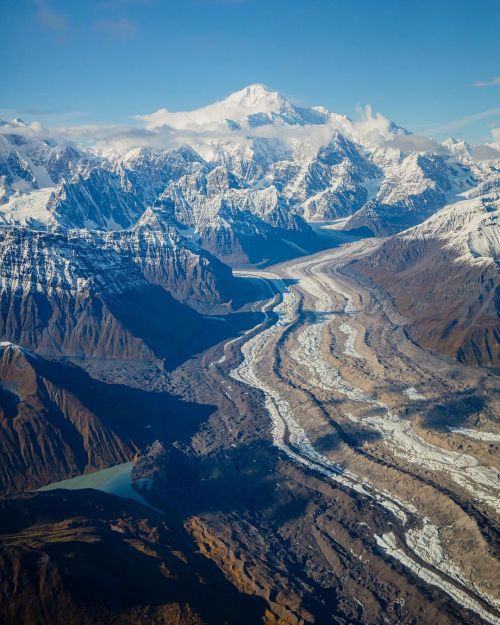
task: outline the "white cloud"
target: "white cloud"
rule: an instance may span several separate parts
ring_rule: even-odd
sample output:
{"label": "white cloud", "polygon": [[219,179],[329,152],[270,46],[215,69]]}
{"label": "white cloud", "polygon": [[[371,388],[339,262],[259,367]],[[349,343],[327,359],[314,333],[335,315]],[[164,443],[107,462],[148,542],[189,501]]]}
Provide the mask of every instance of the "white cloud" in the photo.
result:
{"label": "white cloud", "polygon": [[368,145],[382,145],[386,142],[394,139],[397,135],[406,133],[407,132],[397,126],[382,114],[378,112],[374,114],[371,105],[368,104],[362,108],[358,106],[358,110],[362,113],[360,119],[353,122],[349,120],[349,124],[345,125],[345,131],[354,139]]}
{"label": "white cloud", "polygon": [[[380,113],[374,113],[369,105],[361,109],[359,119],[353,121],[346,116],[331,114],[326,124],[302,126],[276,123],[257,127],[232,130],[221,120],[208,123],[174,128],[165,122],[165,118],[186,115],[182,113],[171,113],[162,109],[150,115],[136,116],[141,125],[71,125],[70,119],[65,126],[46,128],[36,122],[25,128],[15,128],[16,133],[35,138],[52,139],[59,142],[79,143],[104,152],[124,152],[138,148],[165,149],[187,145],[195,149],[206,159],[213,158],[216,148],[223,146],[228,150],[252,147],[255,140],[266,139],[277,142],[272,149],[283,148],[283,153],[292,152],[304,158],[312,158],[321,146],[328,145],[337,130],[354,141],[370,148],[388,146],[406,153],[415,152],[447,154],[447,150],[438,142],[427,137],[409,133],[395,125]],[[481,160],[497,157],[497,148],[493,146],[477,146],[474,157]],[[500,109],[495,109],[450,123],[445,127],[449,129],[492,115]],[[0,134],[13,133],[13,128],[8,125],[0,127]],[[500,142],[500,129],[496,128],[492,130],[494,142]]]}
{"label": "white cloud", "polygon": [[476,161],[485,161],[497,159],[500,159],[500,149],[496,149],[494,146],[481,144],[473,147],[472,152],[472,158]]}
{"label": "white cloud", "polygon": [[[133,116],[147,129],[154,132],[163,127],[175,128],[179,134],[192,144],[199,146],[218,141],[232,143],[250,142],[254,138],[276,139],[292,149],[300,149],[303,155],[316,153],[319,148],[329,142],[337,129],[353,140],[369,146],[380,146],[406,132],[379,113],[373,114],[370,104],[360,110],[361,116],[356,122],[343,115],[332,114],[326,124],[305,126],[276,123],[254,127],[248,127],[245,116],[254,110],[248,110],[239,102],[229,98],[195,111],[173,112],[163,108],[150,114]],[[234,120],[241,124],[241,129],[229,130],[226,119]],[[269,107],[269,111],[276,110],[274,97],[279,94],[271,94],[271,99],[264,105]]]}
{"label": "white cloud", "polygon": [[401,134],[396,136],[392,139],[386,142],[387,146],[396,148],[406,153],[411,152],[421,152],[425,153],[429,152],[437,154],[443,154],[447,153],[446,148],[440,143],[433,139],[424,136],[412,134]]}
{"label": "white cloud", "polygon": [[488,87],[500,85],[500,76],[495,76],[488,80],[478,80],[473,83],[473,86],[478,87]]}

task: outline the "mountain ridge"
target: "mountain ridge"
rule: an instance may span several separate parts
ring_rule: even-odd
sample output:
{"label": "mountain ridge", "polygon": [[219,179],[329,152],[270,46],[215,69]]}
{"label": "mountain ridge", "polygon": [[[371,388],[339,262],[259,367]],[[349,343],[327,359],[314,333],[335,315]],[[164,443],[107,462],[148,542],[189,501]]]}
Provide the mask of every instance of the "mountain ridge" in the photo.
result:
{"label": "mountain ridge", "polygon": [[[23,223],[31,218],[46,227],[81,227],[112,230],[131,227],[147,208],[159,200],[169,186],[187,176],[195,176],[192,192],[207,183],[198,181],[222,165],[227,168],[226,183],[218,189],[219,196],[239,186],[242,196],[251,196],[257,190],[274,187],[288,206],[288,212],[310,221],[351,217],[343,228],[352,231],[365,230],[377,235],[391,234],[418,223],[465,191],[496,177],[500,170],[500,153],[491,145],[473,146],[451,139],[440,143],[411,133],[368,108],[361,120],[355,121],[321,107],[305,108],[294,105],[280,94],[269,90],[260,84],[252,84],[234,93],[225,99],[193,111],[170,112],[165,109],[136,118],[145,128],[114,130],[118,143],[105,139],[93,147],[75,146],[44,135],[38,127],[4,122],[0,132],[0,202],[0,218],[7,223]],[[257,207],[257,211],[244,209],[238,220],[239,226],[253,214],[263,221],[261,228],[267,228],[266,215]],[[192,200],[211,210],[202,194]],[[133,137],[138,137],[136,147],[129,147]],[[188,226],[198,228],[194,218]],[[253,205],[242,199],[240,206]],[[171,144],[162,147],[163,139]]]}
{"label": "mountain ridge", "polygon": [[422,223],[389,239],[372,255],[353,265],[353,269],[371,278],[391,295],[402,314],[410,320],[409,333],[423,346],[451,356],[466,364],[496,367],[500,366],[500,330],[498,320],[500,312],[500,228],[499,224],[500,206],[500,192],[496,190],[482,195],[468,194],[457,203],[446,206]]}

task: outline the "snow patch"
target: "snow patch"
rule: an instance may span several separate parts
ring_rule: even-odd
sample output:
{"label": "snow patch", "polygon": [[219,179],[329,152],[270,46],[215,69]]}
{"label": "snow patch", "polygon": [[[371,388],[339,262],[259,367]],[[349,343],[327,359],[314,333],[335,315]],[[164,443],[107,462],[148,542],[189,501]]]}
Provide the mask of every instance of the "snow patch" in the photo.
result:
{"label": "snow patch", "polygon": [[410,400],[415,401],[425,400],[427,398],[419,392],[416,388],[412,386],[407,388],[403,390],[403,392]]}

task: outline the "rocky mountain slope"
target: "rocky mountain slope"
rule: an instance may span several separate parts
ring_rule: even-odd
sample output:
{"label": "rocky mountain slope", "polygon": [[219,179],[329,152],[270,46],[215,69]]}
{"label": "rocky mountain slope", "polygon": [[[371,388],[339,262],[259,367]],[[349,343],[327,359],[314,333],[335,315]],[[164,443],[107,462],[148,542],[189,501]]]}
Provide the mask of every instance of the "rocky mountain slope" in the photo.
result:
{"label": "rocky mountain slope", "polygon": [[170,184],[160,197],[159,202],[170,209],[176,220],[187,228],[195,227],[195,234],[199,243],[213,254],[230,262],[246,261],[255,263],[261,260],[274,260],[296,254],[297,246],[313,250],[319,246],[313,233],[300,216],[294,214],[287,200],[272,186],[261,189],[252,189],[223,166],[188,175]]}
{"label": "rocky mountain slope", "polygon": [[[137,120],[142,126],[107,129],[105,139],[74,146],[63,134],[16,120],[0,125],[0,498],[0,538],[0,622],[9,625],[171,624],[188,625],[313,623],[414,625],[493,622],[495,522],[488,508],[494,501],[498,432],[491,376],[438,359],[406,340],[391,306],[391,320],[366,281],[385,289],[408,320],[407,331],[417,343],[470,364],[499,366],[499,153],[496,147],[424,140],[369,111],[359,123],[320,107],[302,108],[260,85],[252,85],[212,105],[191,112],[156,111]],[[121,463],[140,455],[134,478],[145,499],[165,513],[95,491],[26,493],[50,482]],[[306,221],[345,219],[345,230],[380,235],[399,233],[386,241],[364,241],[239,280],[228,265],[269,264],[327,246]],[[280,291],[256,313],[238,311],[242,305],[274,290]],[[425,424],[433,419],[446,424],[435,431]],[[352,257],[379,248],[351,266]],[[347,281],[344,270],[363,279]],[[257,293],[256,281],[269,280]]]}
{"label": "rocky mountain slope", "polygon": [[362,120],[354,122],[345,116],[333,113],[322,107],[307,109],[295,106],[278,93],[267,90],[262,84],[251,85],[208,107],[188,112],[171,112],[164,109],[139,117],[151,132],[159,132],[166,124],[172,132],[185,137],[188,130],[190,145],[210,162],[223,164],[241,179],[257,187],[273,185],[288,201],[292,210],[308,219],[331,219],[354,215],[345,227],[350,230],[366,229],[375,234],[390,234],[420,222],[466,189],[498,174],[500,153],[492,146],[469,146],[451,139],[441,144],[423,137],[415,136],[378,114],[374,116],[369,109]]}
{"label": "rocky mountain slope", "polygon": [[224,332],[222,324],[197,312],[231,312],[233,301],[252,294],[242,294],[239,284],[227,266],[182,238],[175,229],[166,226],[153,211],[148,211],[133,229],[108,233],[88,230],[72,231],[31,230],[25,227],[5,227],[0,230],[1,282],[0,334],[3,338],[43,354],[116,358],[165,360],[168,367],[172,358],[178,361],[181,355],[197,350],[208,333],[217,336]]}
{"label": "rocky mountain slope", "polygon": [[210,411],[206,408],[177,400],[166,392],[147,392],[116,384],[106,384],[92,378],[77,367],[66,362],[49,361],[18,346],[5,342],[0,344],[0,495],[34,489],[53,481],[121,463],[131,459],[141,449],[156,440],[168,441],[181,440],[193,432]]}
{"label": "rocky mountain slope", "polygon": [[392,234],[417,224],[432,214],[439,208],[445,205],[449,199],[477,183],[480,178],[474,175],[475,167],[471,160],[466,164],[459,164],[440,154],[427,154],[411,153],[406,155],[397,150],[389,149],[374,152],[374,159],[379,165],[383,174],[383,179],[375,197],[371,199],[352,216],[343,227],[346,230],[363,230],[378,236]]}
{"label": "rocky mountain slope", "polygon": [[409,330],[416,341],[428,348],[451,355],[463,363],[496,366],[500,365],[500,331],[499,327],[500,299],[499,263],[500,255],[500,197],[498,190],[480,195],[470,194],[468,198],[447,206],[421,224],[390,239],[370,257],[355,264],[354,269],[368,276],[390,293],[401,312],[412,321]]}
{"label": "rocky mountain slope", "polygon": [[295,245],[300,244],[314,251],[320,243],[300,216],[293,214],[286,201],[273,186],[259,190],[252,188],[236,175],[216,163],[209,163],[188,147],[156,151],[145,149],[128,151],[124,154],[109,156],[73,148],[62,148],[49,142],[26,138],[16,133],[25,128],[17,122],[5,124],[13,134],[0,134],[0,220],[9,225],[23,225],[42,230],[75,229],[118,231],[134,227],[152,207],[171,207],[174,211],[159,211],[155,221],[164,220],[163,229],[173,226],[170,218],[174,213],[186,235],[221,257],[238,262],[273,260],[296,253]]}
{"label": "rocky mountain slope", "polygon": [[[497,232],[495,188],[500,170],[494,146],[480,161],[477,148],[453,141],[419,147],[418,139],[381,116],[368,113],[359,123],[321,108],[298,107],[260,85],[251,85],[222,101],[196,111],[178,114],[162,110],[142,118],[150,145],[130,146],[128,130],[117,145],[77,146],[42,128],[17,120],[0,124],[0,338],[44,357],[148,363],[170,371],[192,355],[245,327],[253,317],[233,311],[256,295],[248,280],[243,288],[227,264],[268,263],[319,249],[329,243],[317,237],[304,219],[349,218],[343,228],[375,234],[391,233],[423,220],[459,193],[468,193],[470,199],[443,210],[420,227],[391,240],[372,259],[357,267],[391,292],[404,313],[413,314],[412,333],[421,344],[454,355],[463,362],[498,364],[497,287],[494,262],[496,234],[485,243],[484,232]],[[119,437],[95,462],[86,457],[80,438],[69,444],[61,433],[52,447],[67,450],[59,456],[49,453],[43,466],[58,466],[57,475],[81,471],[131,456],[137,441],[113,429],[98,440]],[[15,484],[20,475],[35,471],[33,458],[5,471],[5,480]],[[5,422],[41,433],[36,411],[26,412],[22,418]],[[13,429],[8,429],[9,458],[21,458],[35,443],[12,444]],[[47,407],[44,390],[39,409],[52,422],[62,408]],[[8,388],[1,407],[8,413],[14,410]],[[36,435],[36,444],[46,450],[53,444]],[[169,143],[162,146],[166,124]]]}

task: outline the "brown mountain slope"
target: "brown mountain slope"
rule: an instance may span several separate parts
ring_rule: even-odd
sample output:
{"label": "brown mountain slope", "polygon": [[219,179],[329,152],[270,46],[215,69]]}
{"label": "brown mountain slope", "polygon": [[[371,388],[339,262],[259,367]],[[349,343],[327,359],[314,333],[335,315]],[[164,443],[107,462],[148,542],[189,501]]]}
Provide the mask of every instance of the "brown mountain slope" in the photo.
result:
{"label": "brown mountain slope", "polygon": [[145,267],[139,267],[130,251],[108,247],[95,235],[36,232],[21,228],[7,228],[0,231],[0,337],[42,354],[138,360],[161,360],[168,368],[177,365],[187,356],[219,340],[248,321],[244,313],[229,316],[227,324],[208,318],[176,299],[167,289],[169,285],[166,275],[177,282],[179,290],[191,289],[190,298],[180,293],[175,294],[187,301],[204,297],[208,302],[214,295],[210,291],[206,263],[201,262],[195,267],[184,267],[184,261],[177,264],[184,268],[181,279],[179,267],[158,257],[157,274],[153,278],[150,267],[154,262],[143,249]]}
{"label": "brown mountain slope", "polygon": [[500,308],[500,290],[497,271],[492,267],[478,267],[454,262],[455,255],[445,252],[437,242],[423,244],[418,241],[410,244],[402,243],[397,239],[392,239],[372,256],[355,264],[352,269],[371,278],[391,295],[400,312],[412,321],[407,331],[417,343],[431,350],[449,355],[467,364],[494,366],[500,366],[500,329],[498,315]]}
{"label": "brown mountain slope", "polygon": [[35,488],[55,480],[127,461],[143,446],[157,439],[168,441],[189,436],[209,413],[209,408],[182,402],[165,393],[146,392],[119,385],[105,384],[92,378],[75,366],[45,360],[17,346],[5,344],[0,347],[0,494]]}
{"label": "brown mountain slope", "polygon": [[493,366],[500,366],[500,273],[498,267],[498,248],[500,239],[498,221],[500,202],[494,197],[483,196],[448,206],[420,225],[390,239],[372,254],[351,266],[351,270],[370,278],[390,294],[401,313],[410,320],[409,333],[422,346],[451,356],[466,364]]}
{"label": "brown mountain slope", "polygon": [[195,552],[185,532],[169,529],[163,516],[149,511],[146,520],[143,507],[133,502],[90,490],[77,492],[57,491],[24,496],[0,502],[0,622],[4,625],[188,625],[221,625],[225,623],[253,624],[261,622],[267,605],[263,600],[239,593],[210,561]]}

